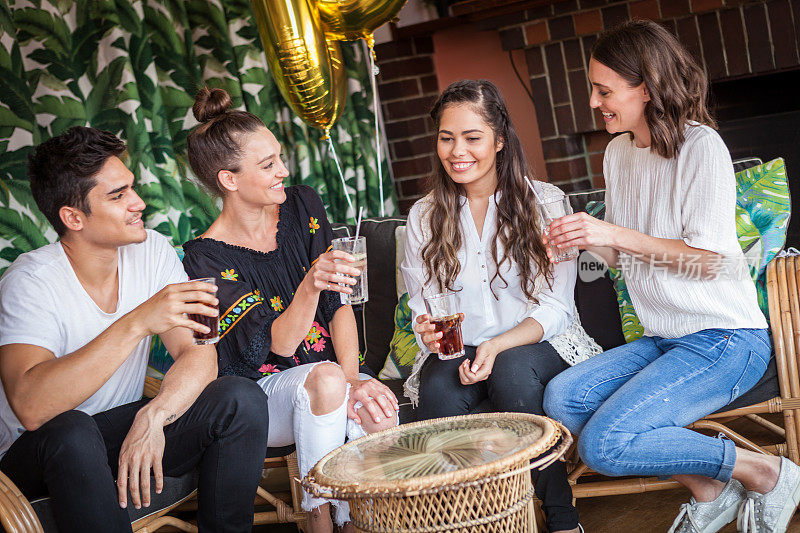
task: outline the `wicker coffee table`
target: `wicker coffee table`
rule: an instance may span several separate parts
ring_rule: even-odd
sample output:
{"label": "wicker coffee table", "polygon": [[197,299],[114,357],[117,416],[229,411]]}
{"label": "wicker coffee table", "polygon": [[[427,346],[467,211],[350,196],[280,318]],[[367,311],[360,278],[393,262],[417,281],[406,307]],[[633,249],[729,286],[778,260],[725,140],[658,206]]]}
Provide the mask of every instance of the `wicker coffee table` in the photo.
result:
{"label": "wicker coffee table", "polygon": [[334,450],[319,461],[303,482],[304,487],[317,496],[346,500],[350,502],[352,521],[357,531],[368,533],[426,533],[430,532],[509,533],[535,532],[532,501],[533,491],[529,470],[547,466],[564,454],[573,439],[566,428],[546,417],[516,413],[492,413],[438,419],[403,425],[359,439]]}

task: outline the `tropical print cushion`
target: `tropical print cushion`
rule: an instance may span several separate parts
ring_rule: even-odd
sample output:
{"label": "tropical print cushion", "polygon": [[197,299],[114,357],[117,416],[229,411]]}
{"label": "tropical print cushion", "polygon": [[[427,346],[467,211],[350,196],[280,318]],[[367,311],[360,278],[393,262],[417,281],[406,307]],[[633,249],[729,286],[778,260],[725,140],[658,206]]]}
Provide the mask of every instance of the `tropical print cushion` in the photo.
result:
{"label": "tropical print cushion", "polygon": [[408,304],[409,298],[400,268],[404,258],[405,238],[405,231],[406,227],[402,225],[395,228],[395,272],[398,301],[394,315],[394,333],[390,343],[390,350],[383,368],[379,374],[380,379],[406,379],[410,374],[417,354],[419,350],[412,327],[412,314]]}
{"label": "tropical print cushion", "polygon": [[408,303],[409,297],[408,293],[404,293],[397,304],[394,315],[395,331],[390,344],[390,350],[385,364],[378,376],[382,379],[406,379],[410,374],[417,354],[419,350],[412,327],[412,314]]}
{"label": "tropical print cushion", "polygon": [[[791,211],[789,191],[784,159],[779,158],[736,173],[737,189],[736,225],[739,242],[749,266],[751,276],[756,284],[759,306],[765,316],[769,319],[766,285],[766,268],[768,264],[784,246]],[[624,338],[627,343],[642,337],[643,330],[634,309],[621,271],[609,268],[616,293],[621,317]],[[601,219],[604,214],[604,204],[601,200],[587,203],[586,212]]]}

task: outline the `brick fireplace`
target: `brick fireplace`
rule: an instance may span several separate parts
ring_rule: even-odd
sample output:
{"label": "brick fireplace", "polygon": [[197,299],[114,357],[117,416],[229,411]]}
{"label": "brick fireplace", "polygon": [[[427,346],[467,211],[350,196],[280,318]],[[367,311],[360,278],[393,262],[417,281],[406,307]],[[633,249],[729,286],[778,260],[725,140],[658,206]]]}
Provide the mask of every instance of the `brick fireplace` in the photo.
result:
{"label": "brick fireplace", "polygon": [[[438,27],[476,22],[483,31],[497,31],[504,50],[524,50],[548,179],[567,191],[602,187],[602,153],[611,137],[603,130],[601,116],[589,108],[590,89],[586,74],[588,57],[599,32],[620,22],[636,18],[657,20],[678,37],[705,68],[712,83],[712,104],[720,120],[720,131],[735,157],[756,154],[766,159],[778,155],[785,156],[794,198],[800,198],[800,70],[800,0],[569,0],[557,2],[538,0],[465,0],[452,6],[453,17],[443,20]],[[430,36],[438,26],[429,24],[376,49],[381,68],[380,93],[401,208],[404,212],[423,191],[422,181],[432,169],[433,124],[426,114],[438,92],[434,67],[435,53]],[[780,139],[772,150],[764,141],[761,146],[747,146],[747,140],[764,136]],[[790,231],[790,244],[800,244],[800,216],[795,216]],[[746,132],[748,126],[760,130],[761,136]]]}

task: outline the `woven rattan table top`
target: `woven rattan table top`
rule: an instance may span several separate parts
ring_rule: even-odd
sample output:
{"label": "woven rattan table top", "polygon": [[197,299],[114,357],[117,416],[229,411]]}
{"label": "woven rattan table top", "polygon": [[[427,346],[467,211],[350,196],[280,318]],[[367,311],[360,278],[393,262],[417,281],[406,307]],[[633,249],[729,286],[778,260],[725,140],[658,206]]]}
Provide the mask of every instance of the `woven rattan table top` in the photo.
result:
{"label": "woven rattan table top", "polygon": [[546,451],[555,444],[561,435],[559,427],[547,417],[518,413],[488,413],[438,419],[403,425],[356,440],[332,451],[313,468],[309,476],[320,486],[330,489],[333,493],[384,492],[416,492],[476,480],[506,471]]}

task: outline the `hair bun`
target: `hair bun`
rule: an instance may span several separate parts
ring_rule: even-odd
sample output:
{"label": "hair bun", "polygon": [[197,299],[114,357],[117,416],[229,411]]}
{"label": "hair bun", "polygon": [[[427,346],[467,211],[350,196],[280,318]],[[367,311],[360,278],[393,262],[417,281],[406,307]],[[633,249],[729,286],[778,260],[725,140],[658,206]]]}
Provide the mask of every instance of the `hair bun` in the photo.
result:
{"label": "hair bun", "polygon": [[231,105],[231,99],[228,93],[224,89],[216,88],[211,89],[204,87],[196,95],[194,104],[192,108],[195,118],[201,122],[207,122],[227,112]]}

